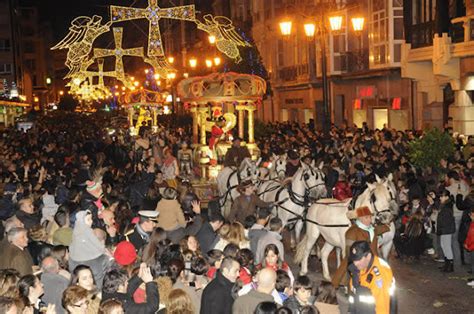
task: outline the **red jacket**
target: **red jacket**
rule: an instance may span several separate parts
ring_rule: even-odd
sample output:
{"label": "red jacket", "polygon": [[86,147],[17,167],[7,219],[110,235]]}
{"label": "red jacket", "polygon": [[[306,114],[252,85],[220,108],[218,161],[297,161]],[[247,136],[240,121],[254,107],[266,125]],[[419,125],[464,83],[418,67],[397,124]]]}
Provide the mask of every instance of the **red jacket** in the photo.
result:
{"label": "red jacket", "polygon": [[474,251],[474,221],[472,221],[470,225],[466,239],[464,243],[464,247],[469,251],[471,252]]}
{"label": "red jacket", "polygon": [[351,188],[349,183],[344,181],[338,181],[334,187],[333,190],[333,197],[341,201],[348,198],[352,197],[352,193]]}

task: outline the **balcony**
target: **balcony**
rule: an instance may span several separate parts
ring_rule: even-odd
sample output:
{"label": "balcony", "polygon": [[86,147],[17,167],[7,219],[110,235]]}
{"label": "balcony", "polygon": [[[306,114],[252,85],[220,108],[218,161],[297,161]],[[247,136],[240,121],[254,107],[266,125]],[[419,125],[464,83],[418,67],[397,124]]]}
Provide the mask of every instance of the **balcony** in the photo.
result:
{"label": "balcony", "polygon": [[413,25],[411,28],[412,35],[411,42],[411,46],[413,49],[425,47],[433,45],[434,29],[434,21],[430,21],[432,22],[427,22],[419,24]]}
{"label": "balcony", "polygon": [[355,72],[359,72],[369,70],[369,50],[367,49],[361,49],[363,50],[347,52],[347,72],[350,73]]}
{"label": "balcony", "polygon": [[295,81],[308,78],[309,69],[308,64],[302,64],[293,66],[285,67],[284,67],[279,70],[278,71],[278,78],[283,81],[287,82],[291,81]]}

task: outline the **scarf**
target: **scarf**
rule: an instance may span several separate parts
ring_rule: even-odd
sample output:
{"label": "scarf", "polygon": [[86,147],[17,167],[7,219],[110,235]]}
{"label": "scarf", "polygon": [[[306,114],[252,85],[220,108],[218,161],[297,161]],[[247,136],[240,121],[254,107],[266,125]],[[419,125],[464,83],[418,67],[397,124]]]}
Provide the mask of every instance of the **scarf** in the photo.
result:
{"label": "scarf", "polygon": [[370,242],[372,242],[374,238],[374,227],[372,225],[368,226],[365,225],[358,220],[356,220],[356,225],[361,229],[369,233]]}

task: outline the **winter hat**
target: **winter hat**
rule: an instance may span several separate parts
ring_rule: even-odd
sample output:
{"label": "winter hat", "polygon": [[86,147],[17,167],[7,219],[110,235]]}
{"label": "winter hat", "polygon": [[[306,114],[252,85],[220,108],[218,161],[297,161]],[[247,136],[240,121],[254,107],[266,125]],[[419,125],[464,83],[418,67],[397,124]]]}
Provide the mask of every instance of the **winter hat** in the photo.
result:
{"label": "winter hat", "polygon": [[98,190],[100,187],[101,189],[101,184],[98,182],[93,181],[89,180],[87,180],[86,183],[86,190],[91,194]]}
{"label": "winter hat", "polygon": [[366,241],[356,241],[350,247],[348,260],[351,262],[359,261],[369,253],[371,253],[370,244]]}
{"label": "winter hat", "polygon": [[134,245],[130,242],[126,241],[121,241],[117,246],[114,253],[114,257],[117,263],[122,266],[126,266],[132,264],[136,261],[137,257],[137,253],[136,253]]}

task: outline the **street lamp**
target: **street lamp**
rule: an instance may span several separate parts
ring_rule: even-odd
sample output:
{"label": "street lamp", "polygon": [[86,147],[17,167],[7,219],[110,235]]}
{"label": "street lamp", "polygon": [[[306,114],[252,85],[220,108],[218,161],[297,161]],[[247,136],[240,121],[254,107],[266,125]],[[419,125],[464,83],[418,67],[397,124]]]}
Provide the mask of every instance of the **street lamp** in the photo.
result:
{"label": "street lamp", "polygon": [[286,20],[283,21],[279,23],[280,29],[281,32],[283,36],[289,36],[291,34],[292,26],[292,21]]}
{"label": "street lamp", "polygon": [[[328,30],[326,26],[326,16],[324,10],[321,11],[319,15],[320,24],[317,31],[315,23],[304,23],[304,29],[307,39],[314,40],[318,34],[321,50],[321,63],[323,98],[323,130],[325,134],[329,134],[331,120],[329,98],[329,89],[327,73],[326,42],[330,30],[331,31],[338,31],[342,29],[343,17],[337,15],[328,17],[330,29]],[[313,41],[310,42],[310,55],[309,68],[310,80],[312,81],[316,79],[315,70],[315,46]],[[286,37],[291,36],[292,26],[292,22],[289,20],[285,20],[279,23],[281,34]],[[364,20],[365,19],[358,17],[352,19],[352,24],[355,31],[360,33],[363,28]],[[317,112],[317,108],[315,108],[315,113]]]}
{"label": "street lamp", "polygon": [[197,63],[197,59],[193,58],[192,57],[189,61],[189,63],[190,67],[194,69],[195,67],[196,69]]}
{"label": "street lamp", "polygon": [[216,40],[216,36],[212,35],[211,34],[208,38],[209,42],[211,45],[215,44]]}
{"label": "street lamp", "polygon": [[175,57],[171,56],[168,58],[168,62],[171,64],[175,63],[174,62],[174,58]]}
{"label": "street lamp", "polygon": [[221,58],[219,57],[215,57],[214,60],[214,64],[215,66],[219,66],[221,62]]}
{"label": "street lamp", "polygon": [[351,19],[352,24],[354,32],[361,32],[363,30],[364,24],[364,18],[362,17],[356,17]]}
{"label": "street lamp", "polygon": [[304,28],[306,36],[310,38],[314,37],[316,29],[316,25],[313,23],[306,23],[305,25],[304,23]]}
{"label": "street lamp", "polygon": [[205,62],[206,63],[206,67],[210,69],[211,67],[212,69],[213,63],[210,59],[206,59]]}

